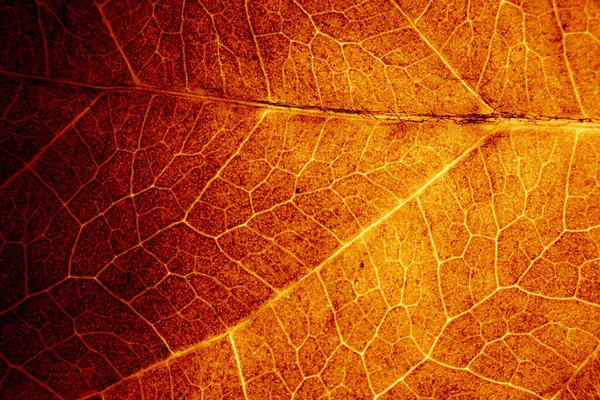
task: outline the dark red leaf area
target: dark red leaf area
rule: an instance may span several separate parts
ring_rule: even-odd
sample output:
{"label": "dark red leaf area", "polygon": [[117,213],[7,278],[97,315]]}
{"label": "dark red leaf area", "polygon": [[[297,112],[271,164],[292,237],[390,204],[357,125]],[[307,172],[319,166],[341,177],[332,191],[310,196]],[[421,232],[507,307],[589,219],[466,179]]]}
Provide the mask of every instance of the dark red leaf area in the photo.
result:
{"label": "dark red leaf area", "polygon": [[0,183],[4,183],[7,179],[29,162],[82,112],[98,94],[95,90],[70,86],[8,78],[0,76],[0,86],[3,90],[3,94],[0,98],[0,165]]}
{"label": "dark red leaf area", "polygon": [[0,398],[13,399],[29,398],[43,400],[51,400],[58,399],[58,397],[48,390],[17,369],[12,368],[2,373],[2,383],[0,386]]}
{"label": "dark red leaf area", "polygon": [[0,46],[0,69],[30,75],[55,77],[74,82],[84,82],[109,85],[132,83],[127,67],[109,31],[103,22],[101,14],[91,1],[70,1],[62,0],[39,3],[28,0],[22,1],[5,1],[0,10],[0,29],[4,32]]}
{"label": "dark red leaf area", "polygon": [[[2,385],[13,385],[9,379],[23,379],[22,387],[37,384],[22,373],[31,375],[64,398],[76,398],[105,387],[165,358],[173,351],[180,350],[218,333],[247,316],[269,297],[271,290],[220,251],[215,239],[197,232],[181,221],[221,167],[235,154],[257,121],[253,109],[159,96],[122,94],[101,96],[85,114],[61,134],[49,135],[44,143],[29,144],[20,148],[35,147],[30,151],[13,151],[25,160],[34,157],[37,149],[47,145],[47,149],[20,173],[5,183],[0,198],[1,269],[0,273],[1,309],[0,353],[10,364],[23,370],[9,372]],[[61,117],[44,116],[52,126],[49,132],[61,132]],[[9,112],[17,118],[19,95]],[[66,103],[54,107],[69,111]]]}
{"label": "dark red leaf area", "polygon": [[165,344],[151,327],[131,309],[118,300],[93,280],[81,279],[70,279],[53,288],[49,293],[43,293],[32,297],[1,317],[0,346],[3,355],[14,365],[21,366],[64,397],[77,398],[98,387],[104,387],[138,370],[153,364],[167,356],[169,352]]}

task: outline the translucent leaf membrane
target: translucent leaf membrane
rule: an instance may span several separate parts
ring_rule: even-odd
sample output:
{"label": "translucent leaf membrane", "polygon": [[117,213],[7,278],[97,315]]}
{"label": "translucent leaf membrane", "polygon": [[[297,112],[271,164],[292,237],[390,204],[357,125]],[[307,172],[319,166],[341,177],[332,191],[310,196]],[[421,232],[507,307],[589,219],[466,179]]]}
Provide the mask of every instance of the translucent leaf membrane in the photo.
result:
{"label": "translucent leaf membrane", "polygon": [[22,74],[53,77],[69,81],[109,85],[129,85],[322,108],[395,113],[447,115],[497,112],[512,115],[582,118],[599,116],[598,75],[600,55],[600,9],[595,1],[559,0],[527,0],[517,3],[493,1],[412,1],[368,0],[364,2],[295,0],[273,1],[132,0],[97,3],[87,0],[73,3],[25,0],[2,7],[2,25],[6,34],[1,47],[1,69]]}
{"label": "translucent leaf membrane", "polygon": [[483,135],[482,129],[451,124],[380,122],[359,118],[301,114],[170,96],[111,92],[94,100],[87,112],[56,136],[26,167],[7,180],[2,191],[2,260],[6,267],[1,283],[8,295],[2,299],[2,339],[0,349],[6,360],[36,377],[62,396],[77,397],[106,386],[228,330],[263,306],[271,298],[306,275],[335,252],[349,245],[360,233],[411,196]]}
{"label": "translucent leaf membrane", "polygon": [[597,399],[600,393],[600,135],[599,112],[600,9],[594,1],[453,2],[445,1],[174,1],[25,1],[0,4],[0,294],[0,399],[450,399]]}
{"label": "translucent leaf membrane", "polygon": [[599,244],[598,216],[591,217],[593,207],[573,208],[579,185],[586,186],[581,195],[589,199],[598,188],[583,170],[595,171],[599,165],[590,148],[598,148],[597,133],[517,128],[490,134],[479,147],[466,154],[442,176],[430,182],[379,224],[364,231],[352,244],[312,272],[232,334],[248,398],[267,398],[273,391],[284,397],[313,398],[361,398],[370,397],[395,398],[446,397],[451,395],[491,396],[501,398],[550,398],[556,395],[580,398],[598,393],[597,351],[599,336],[600,301],[598,286]]}

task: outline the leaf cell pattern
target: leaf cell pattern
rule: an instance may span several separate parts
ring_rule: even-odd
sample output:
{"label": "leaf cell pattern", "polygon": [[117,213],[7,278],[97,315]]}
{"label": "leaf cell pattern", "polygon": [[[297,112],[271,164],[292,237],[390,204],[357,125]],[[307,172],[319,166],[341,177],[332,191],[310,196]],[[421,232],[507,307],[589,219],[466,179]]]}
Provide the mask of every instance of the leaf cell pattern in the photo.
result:
{"label": "leaf cell pattern", "polygon": [[452,1],[174,0],[72,1],[26,0],[1,2],[0,83],[0,349],[0,398],[5,399],[514,399],[596,399],[600,394],[600,7],[594,0]]}

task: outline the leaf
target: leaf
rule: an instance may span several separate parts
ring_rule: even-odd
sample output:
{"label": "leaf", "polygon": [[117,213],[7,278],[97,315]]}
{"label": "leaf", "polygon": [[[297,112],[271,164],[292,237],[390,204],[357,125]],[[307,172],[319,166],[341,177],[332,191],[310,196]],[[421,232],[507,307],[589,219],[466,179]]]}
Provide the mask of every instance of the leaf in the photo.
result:
{"label": "leaf", "polygon": [[6,2],[2,12],[0,193],[0,397],[9,399],[298,398],[593,398],[599,391],[600,307],[600,155],[598,74],[600,9],[594,4],[568,1],[482,2],[414,1],[316,2],[304,1],[142,1]]}

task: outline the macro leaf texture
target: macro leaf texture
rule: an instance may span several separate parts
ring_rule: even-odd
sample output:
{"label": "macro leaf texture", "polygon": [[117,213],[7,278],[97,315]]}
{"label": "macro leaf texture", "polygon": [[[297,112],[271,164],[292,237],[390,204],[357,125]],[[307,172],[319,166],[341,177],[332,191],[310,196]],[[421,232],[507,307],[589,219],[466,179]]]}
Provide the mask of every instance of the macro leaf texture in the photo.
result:
{"label": "macro leaf texture", "polygon": [[600,1],[594,0],[61,0],[0,0],[0,399],[600,399]]}

